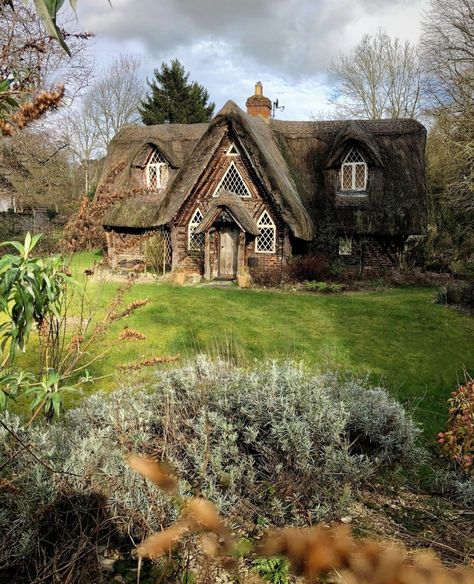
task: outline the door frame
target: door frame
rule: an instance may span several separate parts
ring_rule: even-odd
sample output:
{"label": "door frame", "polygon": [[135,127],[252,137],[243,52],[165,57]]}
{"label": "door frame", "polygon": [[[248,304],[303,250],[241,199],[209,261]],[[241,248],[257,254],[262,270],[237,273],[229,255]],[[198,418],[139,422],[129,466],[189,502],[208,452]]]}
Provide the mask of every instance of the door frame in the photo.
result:
{"label": "door frame", "polygon": [[[216,225],[214,225],[205,232],[204,259],[204,278],[209,281],[219,279],[219,262],[220,240],[219,230]],[[235,223],[235,227],[239,234],[237,252],[237,274],[244,264],[246,240],[246,232],[242,230],[239,225]]]}

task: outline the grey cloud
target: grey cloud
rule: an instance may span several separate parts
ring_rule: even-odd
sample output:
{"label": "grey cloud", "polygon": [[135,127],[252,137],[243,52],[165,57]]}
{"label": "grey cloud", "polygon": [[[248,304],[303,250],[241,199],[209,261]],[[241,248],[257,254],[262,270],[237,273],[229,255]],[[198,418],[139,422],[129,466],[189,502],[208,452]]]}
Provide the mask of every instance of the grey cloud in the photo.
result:
{"label": "grey cloud", "polygon": [[401,10],[422,0],[331,0],[221,0],[217,2],[213,0],[114,0],[114,10],[109,9],[105,0],[85,0],[82,4],[81,17],[87,28],[117,41],[136,39],[143,43],[148,53],[155,55],[167,54],[179,48],[186,48],[211,39],[225,42],[234,58],[250,58],[258,64],[292,77],[325,73],[332,58],[341,50],[347,49],[363,33],[364,19],[380,13],[381,21],[388,11]]}

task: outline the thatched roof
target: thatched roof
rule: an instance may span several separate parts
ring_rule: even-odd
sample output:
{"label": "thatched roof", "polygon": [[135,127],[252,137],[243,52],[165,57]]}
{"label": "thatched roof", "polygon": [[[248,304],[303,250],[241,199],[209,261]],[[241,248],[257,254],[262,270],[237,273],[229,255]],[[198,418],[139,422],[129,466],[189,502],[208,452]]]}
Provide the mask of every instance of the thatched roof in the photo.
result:
{"label": "thatched roof", "polygon": [[246,232],[251,235],[255,236],[259,235],[260,231],[254,219],[243,203],[242,199],[238,196],[228,191],[220,192],[219,197],[215,200],[208,212],[204,216],[195,233],[204,233],[212,225],[222,212],[222,210],[227,210],[231,215],[237,224]]}
{"label": "thatched roof", "polygon": [[[315,236],[315,224],[331,210],[331,220],[346,230],[360,229],[368,233],[399,232],[422,233],[426,213],[424,164],[425,128],[414,120],[291,122],[272,120],[268,123],[259,117],[249,116],[230,100],[209,124],[145,126],[127,126],[112,141],[98,190],[99,198],[103,189],[120,193],[125,197],[113,206],[102,220],[105,226],[148,228],[172,222],[192,192],[226,133],[231,131],[242,145],[261,184],[274,201],[277,209],[295,237],[310,241]],[[342,200],[336,193],[337,173],[344,153],[351,144],[360,148],[370,167],[369,200],[360,206],[348,197]],[[137,170],[141,171],[146,163],[150,145],[156,145],[168,160],[172,168],[167,188],[151,197],[147,194],[137,193]]]}
{"label": "thatched roof", "polygon": [[[270,126],[278,142],[297,187],[299,196],[315,222],[329,222],[348,233],[385,234],[410,234],[423,233],[425,229],[426,215],[425,153],[426,131],[423,125],[413,119],[386,119],[382,120],[367,120],[291,122],[272,120]],[[343,157],[350,146],[358,146],[369,165],[368,197],[364,200],[359,198],[337,193],[338,174]]]}

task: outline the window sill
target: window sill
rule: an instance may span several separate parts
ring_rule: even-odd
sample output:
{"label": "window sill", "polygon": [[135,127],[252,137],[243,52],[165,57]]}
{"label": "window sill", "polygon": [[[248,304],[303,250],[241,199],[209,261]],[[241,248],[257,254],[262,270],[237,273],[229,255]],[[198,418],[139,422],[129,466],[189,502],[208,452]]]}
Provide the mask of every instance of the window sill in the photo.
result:
{"label": "window sill", "polygon": [[365,198],[369,197],[367,191],[337,191],[336,194],[337,197],[342,197],[361,198]]}
{"label": "window sill", "polygon": [[334,201],[334,205],[337,207],[364,207],[368,205],[369,201],[369,197],[366,191],[346,191],[342,192],[337,192]]}

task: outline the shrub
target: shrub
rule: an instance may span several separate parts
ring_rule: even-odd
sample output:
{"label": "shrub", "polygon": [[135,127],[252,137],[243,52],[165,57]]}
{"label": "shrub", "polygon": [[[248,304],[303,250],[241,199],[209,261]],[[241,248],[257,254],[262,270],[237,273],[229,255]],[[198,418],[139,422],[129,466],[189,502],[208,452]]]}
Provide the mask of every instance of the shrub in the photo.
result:
{"label": "shrub", "polygon": [[433,491],[442,495],[451,497],[464,508],[474,508],[474,482],[473,477],[468,474],[457,469],[456,470],[443,468],[445,469],[436,469],[431,482],[430,486]]}
{"label": "shrub", "polygon": [[292,257],[288,262],[285,270],[287,279],[290,281],[297,282],[321,280],[330,273],[330,262],[326,256],[318,254],[314,254],[312,255],[302,255]]}
{"label": "shrub", "polygon": [[344,285],[332,282],[322,282],[315,281],[311,282],[304,282],[304,289],[309,292],[324,293],[338,293],[344,291]]}
{"label": "shrub", "polygon": [[474,382],[469,380],[452,393],[448,401],[449,407],[449,415],[446,432],[440,432],[438,435],[438,442],[441,446],[442,454],[458,465],[464,470],[474,471]]}
{"label": "shrub", "polygon": [[[39,463],[0,426],[0,458],[8,459],[15,450],[19,450],[0,475],[7,487],[0,491],[0,568],[38,569],[34,563],[67,561],[66,549],[77,549],[85,532],[92,547],[99,537],[116,538],[130,536],[139,539],[176,519],[177,507],[128,468],[123,457],[129,450],[168,460],[180,478],[180,495],[199,493],[214,502],[234,525],[250,531],[258,520],[278,525],[312,522],[344,512],[348,494],[373,476],[377,466],[418,459],[415,441],[417,430],[400,406],[383,389],[366,389],[362,383],[332,375],[310,375],[300,366],[275,363],[248,371],[201,359],[184,368],[159,373],[155,386],[141,391],[130,387],[115,392],[112,397],[97,394],[87,399],[81,407],[67,413],[62,424],[23,428],[17,419],[6,413],[2,419],[27,444],[34,444],[44,463]],[[71,535],[47,550],[41,540],[54,523],[63,534],[66,520],[88,527],[98,513],[100,517],[89,531],[71,530]],[[13,497],[7,490],[16,486],[11,477],[21,477],[20,489]],[[73,511],[64,501],[75,501]]]}
{"label": "shrub", "polygon": [[474,309],[474,280],[468,281],[452,280],[437,293],[436,301],[439,303],[455,306],[460,306],[467,309],[472,310]]}

